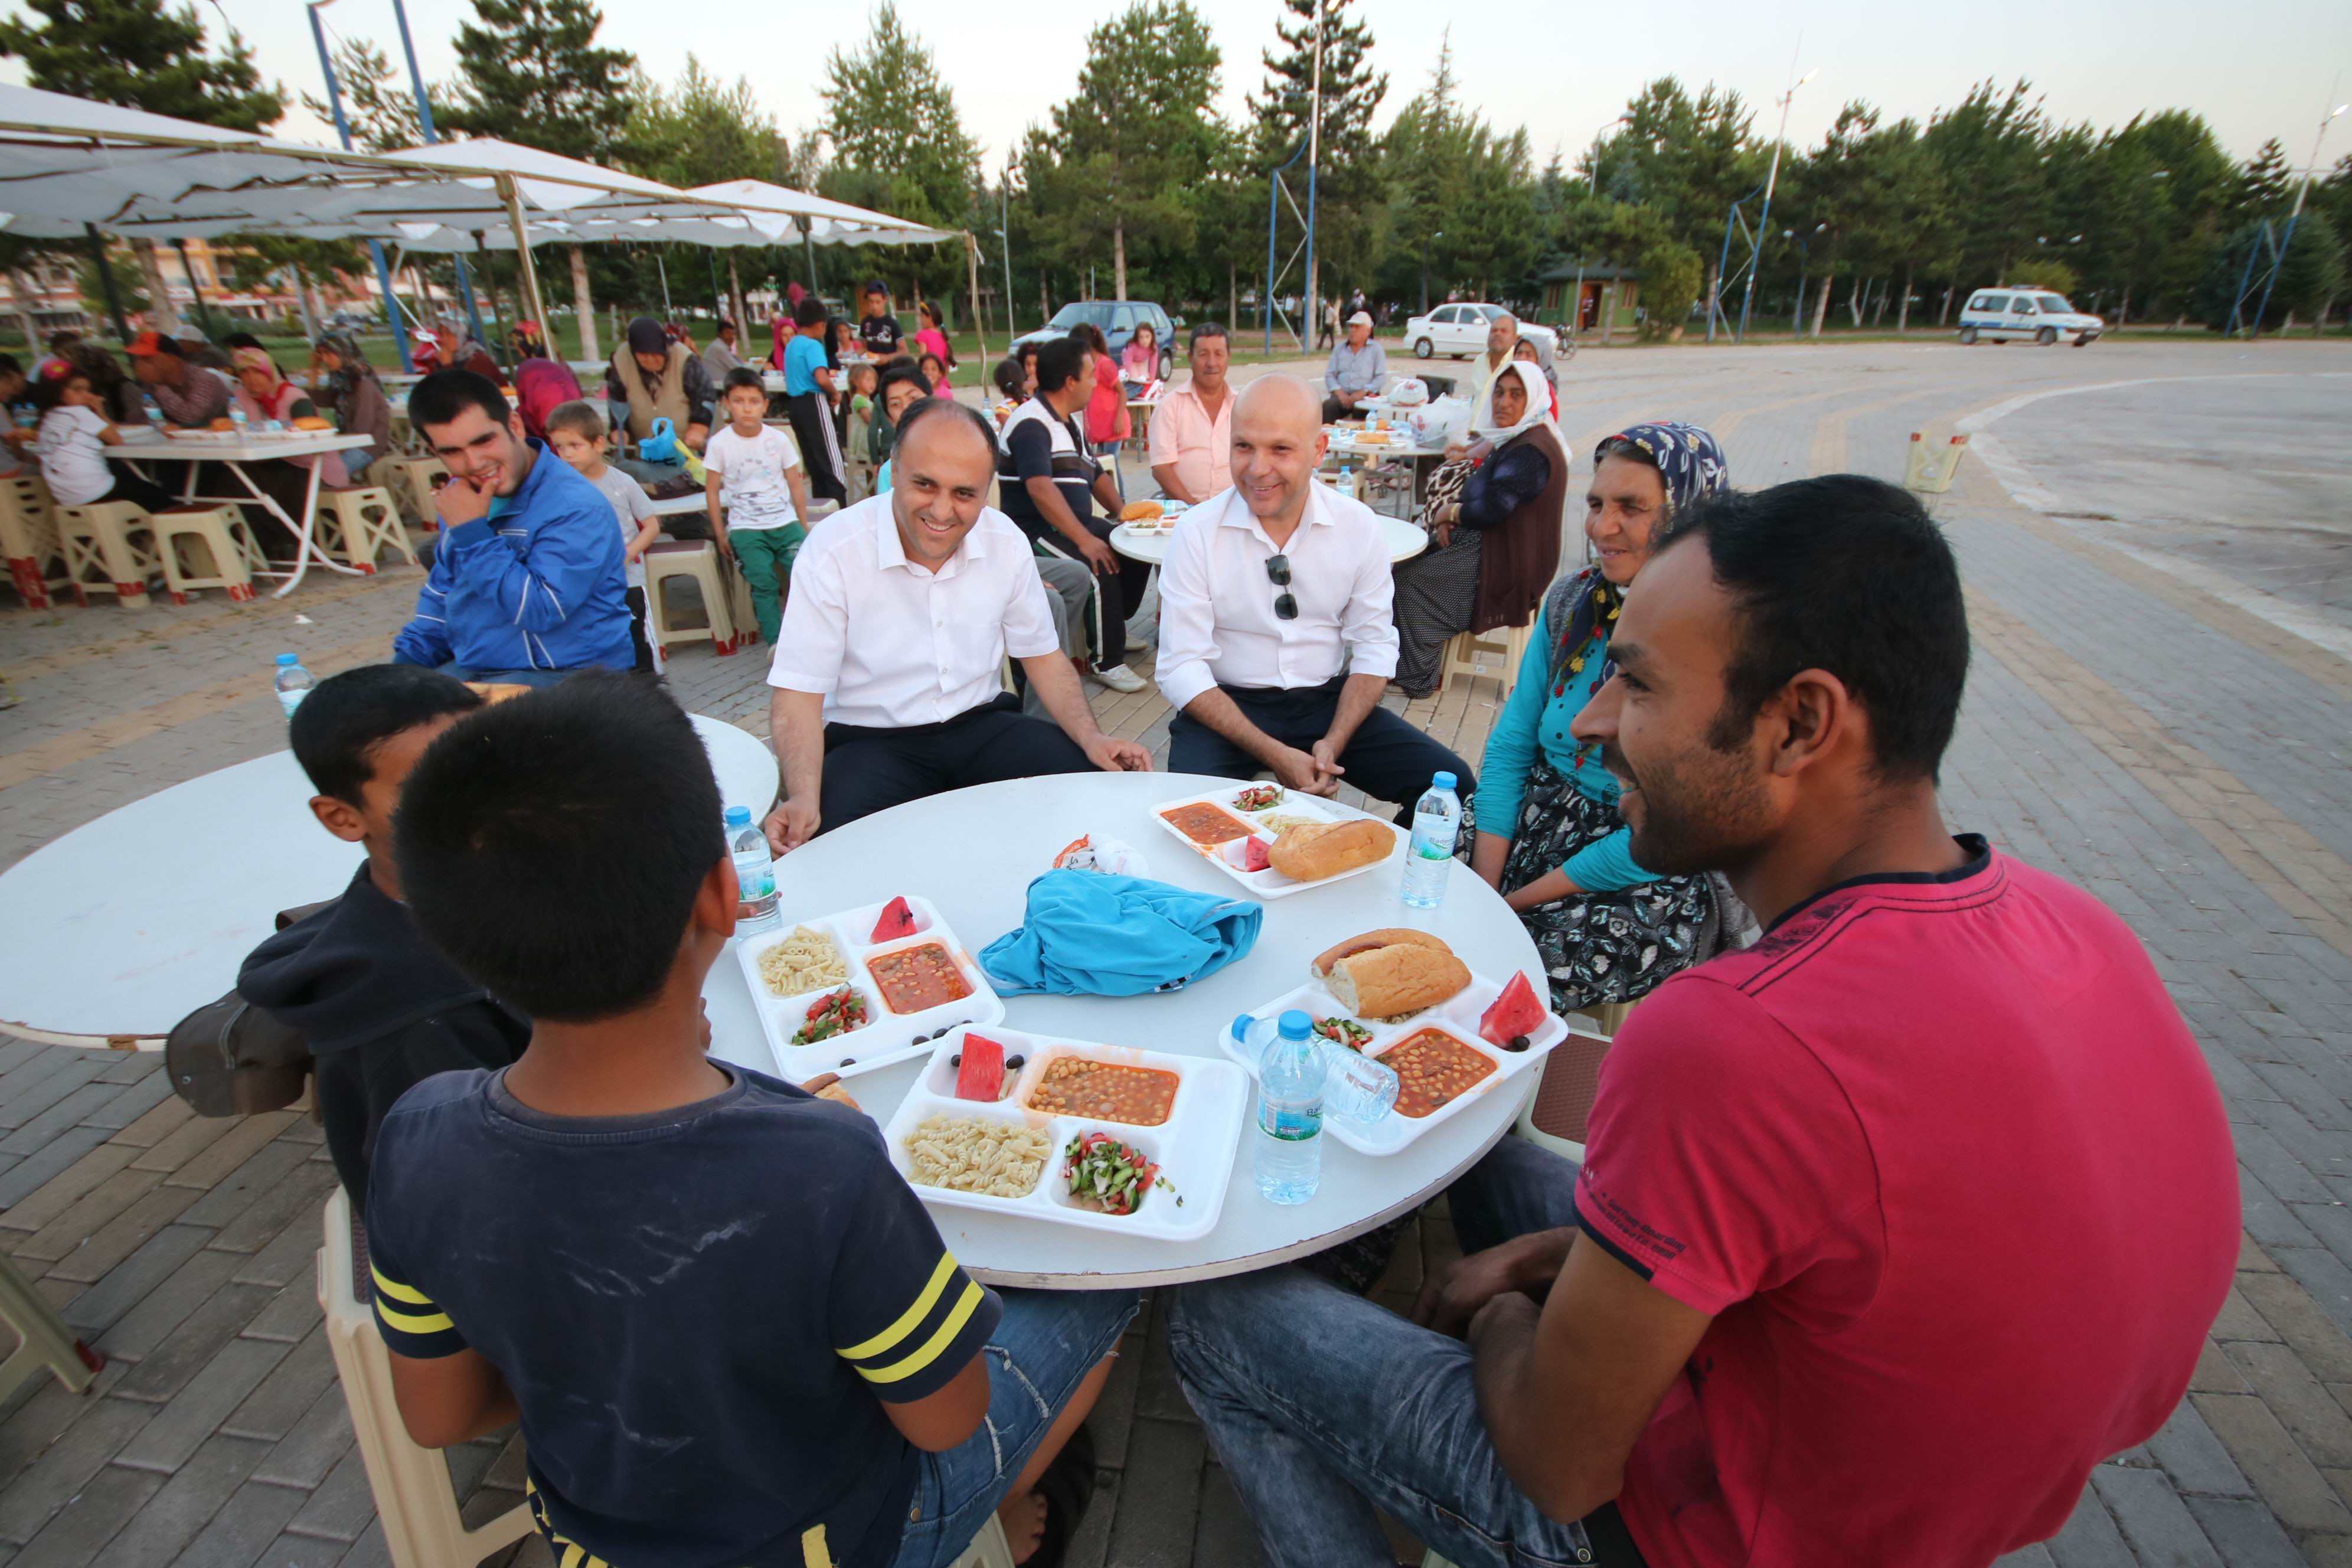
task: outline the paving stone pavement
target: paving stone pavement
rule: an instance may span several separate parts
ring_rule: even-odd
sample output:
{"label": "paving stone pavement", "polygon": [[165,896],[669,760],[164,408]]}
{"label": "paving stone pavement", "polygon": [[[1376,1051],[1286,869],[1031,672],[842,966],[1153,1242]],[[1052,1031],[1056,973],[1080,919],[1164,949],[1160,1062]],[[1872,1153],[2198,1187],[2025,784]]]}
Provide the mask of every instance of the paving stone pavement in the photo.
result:
{"label": "paving stone pavement", "polygon": [[[1677,415],[1713,425],[1746,485],[1844,468],[1897,477],[1910,431],[1941,435],[1974,418],[1985,453],[1937,505],[1963,561],[1979,652],[1944,787],[1951,821],[2086,885],[2117,909],[2150,947],[2223,1088],[2239,1148],[2246,1230],[2238,1279],[2183,1404],[2156,1439],[2100,1467],[2063,1532],[2006,1561],[2029,1565],[2352,1563],[2352,634],[2336,543],[2351,494],[2339,459],[2298,461],[2287,481],[2230,493],[2231,516],[2201,517],[2212,475],[2173,472],[2217,403],[2239,429],[2311,425],[2333,407],[2352,359],[2339,345],[2267,344],[2257,356],[2208,343],[2124,339],[2083,354],[1965,353],[1943,344],[1586,353],[1570,369],[1560,424],[1577,449],[1633,417]],[[0,1403],[0,1564],[362,1564],[388,1560],[320,1328],[312,1277],[319,1205],[333,1182],[313,1122],[299,1113],[204,1121],[168,1096],[156,1057],[0,1038],[0,1244],[110,1363],[88,1395],[37,1384]],[[0,716],[0,866],[127,801],[283,742],[266,679],[272,654],[291,647],[320,674],[380,657],[407,611],[417,576],[397,570],[371,580],[312,580],[286,601],[26,613],[0,600],[0,663],[23,701]],[[1157,1312],[1139,1320],[1096,1419],[1102,1484],[1069,1560],[1087,1568],[1258,1563],[1253,1531],[1176,1387]],[[764,660],[688,648],[674,660],[669,682],[686,705],[765,733]],[[451,1453],[452,1484],[476,1521],[516,1503],[523,1473],[517,1442],[491,1438]],[[1499,696],[1483,680],[1402,710],[1475,761]],[[1412,1230],[1379,1294],[1400,1307],[1454,1248],[1441,1204]],[[1094,693],[1104,725],[1164,753],[1167,710],[1155,694]]]}

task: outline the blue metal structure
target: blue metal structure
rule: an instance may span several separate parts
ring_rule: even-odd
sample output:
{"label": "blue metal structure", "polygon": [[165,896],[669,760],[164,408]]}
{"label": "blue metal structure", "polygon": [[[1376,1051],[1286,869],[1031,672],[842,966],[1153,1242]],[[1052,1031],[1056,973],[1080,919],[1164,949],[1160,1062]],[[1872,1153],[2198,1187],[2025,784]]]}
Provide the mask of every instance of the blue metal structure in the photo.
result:
{"label": "blue metal structure", "polygon": [[[372,238],[367,244],[383,293],[403,372],[414,371],[414,361],[399,303],[394,293],[391,270],[381,243]],[[333,121],[344,150],[352,150],[353,142],[316,5],[307,7],[327,89]]]}

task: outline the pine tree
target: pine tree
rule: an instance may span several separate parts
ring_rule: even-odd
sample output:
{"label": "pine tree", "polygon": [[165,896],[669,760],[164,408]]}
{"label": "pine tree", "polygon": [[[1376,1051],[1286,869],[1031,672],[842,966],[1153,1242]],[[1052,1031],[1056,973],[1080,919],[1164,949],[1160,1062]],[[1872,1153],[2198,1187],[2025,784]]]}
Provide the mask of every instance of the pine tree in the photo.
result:
{"label": "pine tree", "polygon": [[446,111],[436,111],[449,131],[513,141],[554,153],[600,163],[611,163],[620,146],[628,107],[626,92],[636,61],[630,51],[596,46],[603,13],[591,0],[474,0],[476,20],[460,24],[455,42],[460,67],[454,101]]}
{"label": "pine tree", "polygon": [[2278,139],[2273,138],[2239,171],[2231,202],[2232,213],[2241,219],[2283,217],[2293,204],[2295,180],[2287,157]]}
{"label": "pine tree", "polygon": [[978,147],[963,128],[930,48],[904,25],[895,5],[883,0],[863,47],[850,52],[835,47],[826,60],[828,115],[824,129],[841,174],[866,176],[856,183],[863,192],[886,198],[866,203],[920,223],[961,225],[979,182]]}
{"label": "pine tree", "polygon": [[[346,119],[357,148],[378,153],[418,145],[424,139],[416,105],[408,84],[398,80],[385,51],[364,38],[342,38],[333,47],[333,66]],[[304,107],[318,119],[331,122],[331,106],[325,98],[306,92],[300,96]]]}
{"label": "pine tree", "polygon": [[258,132],[275,123],[283,112],[286,98],[280,86],[264,81],[241,35],[231,27],[222,53],[207,53],[204,25],[194,5],[169,11],[161,0],[23,0],[25,14],[0,20],[0,55],[25,60],[27,84],[35,88],[236,130]]}
{"label": "pine tree", "polygon": [[[1377,254],[1375,219],[1381,196],[1381,177],[1372,154],[1370,124],[1387,91],[1388,79],[1370,60],[1374,41],[1368,23],[1351,17],[1356,0],[1286,0],[1276,27],[1279,47],[1263,53],[1265,78],[1253,107],[1259,166],[1269,169],[1286,158],[1307,139],[1314,98],[1316,41],[1319,11],[1322,37],[1319,167],[1317,173],[1318,268],[1328,272],[1318,284],[1326,295],[1337,289],[1333,279],[1365,280]],[[1304,160],[1288,175],[1304,206]]]}

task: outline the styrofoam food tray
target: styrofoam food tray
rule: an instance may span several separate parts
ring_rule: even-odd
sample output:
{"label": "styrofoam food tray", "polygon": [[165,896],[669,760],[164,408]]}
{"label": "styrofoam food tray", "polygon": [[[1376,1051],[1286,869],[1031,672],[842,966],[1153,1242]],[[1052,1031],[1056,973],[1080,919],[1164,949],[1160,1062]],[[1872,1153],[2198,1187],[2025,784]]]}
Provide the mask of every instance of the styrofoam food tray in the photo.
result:
{"label": "styrofoam food tray", "polygon": [[[956,1099],[954,1058],[961,1052],[966,1029],[957,1027],[936,1045],[931,1059],[884,1131],[893,1163],[926,1202],[1167,1240],[1195,1239],[1213,1228],[1221,1214],[1249,1098],[1249,1078],[1231,1063],[1208,1058],[1179,1056],[977,1025],[1011,1057],[1024,1056],[1010,1095],[993,1105]],[[1024,1124],[1048,1131],[1052,1150],[1036,1188],[1019,1199],[970,1193],[914,1183],[905,1141],[924,1119],[941,1114]],[[1046,1113],[1027,1109],[1027,1099],[1054,1060],[1067,1055],[1174,1072],[1180,1080],[1169,1121],[1157,1126],[1140,1127],[1100,1118]],[[1127,1142],[1158,1163],[1170,1186],[1152,1190],[1131,1215],[1117,1215],[1084,1209],[1069,1202],[1062,1153],[1073,1138],[1089,1130],[1105,1131]]]}
{"label": "styrofoam food tray", "polygon": [[[1525,1051],[1515,1052],[1492,1047],[1477,1032],[1481,1016],[1500,994],[1505,984],[1474,974],[1470,984],[1447,1002],[1392,1023],[1360,1020],[1372,1033],[1362,1053],[1375,1058],[1426,1027],[1436,1027],[1498,1064],[1498,1071],[1485,1078],[1466,1092],[1423,1118],[1406,1117],[1392,1110],[1370,1128],[1327,1112],[1323,1129],[1343,1144],[1373,1157],[1393,1154],[1479,1099],[1506,1089],[1570,1035],[1570,1025],[1549,1011]],[[1311,981],[1250,1012],[1253,1017],[1268,1018],[1296,1007],[1316,1019],[1349,1016],[1320,982]],[[1255,1079],[1258,1068],[1235,1047],[1227,1028],[1219,1029],[1219,1046]],[[1539,997],[1546,996],[1541,979],[1529,975]]]}
{"label": "styrofoam food tray", "polygon": [[[1254,872],[1243,870],[1239,857],[1245,839],[1236,838],[1217,846],[1204,846],[1190,838],[1161,814],[1193,804],[1209,804],[1227,813],[1271,847],[1275,835],[1265,829],[1264,819],[1267,815],[1308,816],[1328,822],[1340,822],[1360,816],[1377,823],[1380,819],[1354,812],[1324,799],[1285,788],[1279,804],[1256,813],[1243,811],[1234,804],[1244,791],[1264,786],[1254,783],[1237,783],[1219,790],[1156,803],[1150,809],[1154,823],[1180,843],[1222,870],[1258,898],[1277,898],[1340,881],[1389,865],[1396,857],[1394,851],[1387,858],[1326,878],[1299,881],[1269,868]],[[1402,847],[1409,839],[1391,824],[1385,824]]]}
{"label": "styrofoam food tray", "polygon": [[[961,1023],[992,1024],[1004,1017],[1004,1006],[978,964],[927,899],[909,893],[907,898],[916,921],[915,934],[877,943],[868,940],[888,900],[834,915],[782,921],[778,927],[743,936],[734,944],[753,1003],[782,1076],[796,1081],[830,1070],[846,1078],[923,1054],[944,1031]],[[822,986],[787,997],[772,994],[760,973],[760,957],[802,924],[827,932],[839,947],[849,973],[849,984],[865,996],[870,1021],[864,1028],[802,1047],[788,1044],[804,1021],[809,1005],[835,986]],[[971,995],[915,1014],[890,1013],[866,964],[873,956],[932,942],[943,943],[973,991]]]}

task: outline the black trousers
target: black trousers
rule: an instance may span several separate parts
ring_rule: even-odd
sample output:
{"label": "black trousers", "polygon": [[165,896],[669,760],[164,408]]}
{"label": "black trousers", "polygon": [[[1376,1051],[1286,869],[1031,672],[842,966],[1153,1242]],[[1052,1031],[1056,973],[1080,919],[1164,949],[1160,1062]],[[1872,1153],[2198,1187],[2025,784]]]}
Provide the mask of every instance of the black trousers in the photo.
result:
{"label": "black trousers", "polygon": [[160,486],[143,478],[125,465],[110,460],[109,466],[113,477],[113,485],[99,500],[103,501],[125,501],[137,506],[151,514],[179,504],[177,497],[169,493]]}
{"label": "black trousers", "polygon": [[656,673],[656,665],[648,637],[646,587],[629,586],[625,589],[625,599],[631,615],[631,633],[635,659],[634,668],[640,673]]}
{"label": "black trousers", "polygon": [[1353,416],[1354,413],[1335,395],[1327,395],[1322,405],[1321,416],[1324,423],[1330,424]]}
{"label": "black trousers", "polygon": [[[1467,799],[1475,790],[1475,778],[1468,764],[1449,749],[1386,708],[1374,707],[1339,756],[1345,782],[1371,798],[1397,803],[1399,823],[1409,823],[1412,806],[1437,772],[1452,772],[1457,779],[1457,793]],[[1276,740],[1307,752],[1328,731],[1346,679],[1344,675],[1320,686],[1288,689],[1219,687],[1254,724]],[[1263,766],[1255,758],[1188,714],[1179,712],[1170,722],[1169,771],[1249,779]]]}
{"label": "black trousers", "polygon": [[811,392],[791,395],[787,401],[788,415],[806,472],[811,497],[845,504],[847,497],[845,463],[830,406],[821,393]]}
{"label": "black trousers", "polygon": [[[1115,668],[1124,664],[1128,620],[1135,614],[1149,584],[1153,568],[1151,563],[1119,556],[1119,570],[1114,577],[1097,573],[1091,605],[1093,641],[1098,668]],[[1082,556],[1069,538],[1050,525],[1023,523],[1022,527],[1035,546],[1062,559],[1084,562]],[[1090,513],[1082,520],[1091,534],[1107,542],[1116,524]]]}
{"label": "black trousers", "polygon": [[1017,778],[1094,770],[1084,751],[1054,722],[1021,713],[1017,698],[1003,692],[992,701],[942,722],[896,728],[873,728],[832,723],[824,731],[825,760],[820,800],[820,832],[828,831],[873,813],[953,789]]}

